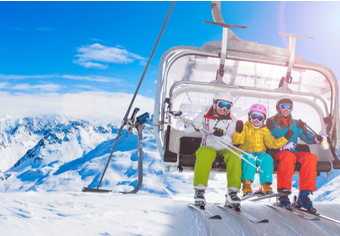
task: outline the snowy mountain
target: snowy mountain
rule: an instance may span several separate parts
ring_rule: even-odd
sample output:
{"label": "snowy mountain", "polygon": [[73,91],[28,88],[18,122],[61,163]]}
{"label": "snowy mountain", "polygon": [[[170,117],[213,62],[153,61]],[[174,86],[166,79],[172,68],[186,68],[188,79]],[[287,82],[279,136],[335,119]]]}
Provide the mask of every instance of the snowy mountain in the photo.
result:
{"label": "snowy mountain", "polygon": [[[44,117],[16,118],[2,119],[1,126],[4,134],[2,152],[13,153],[4,160],[0,159],[3,167],[13,162],[13,166],[4,172],[4,178],[10,175],[7,180],[0,182],[0,192],[17,191],[79,191],[84,187],[97,187],[100,178],[113,147],[118,130],[114,124],[92,124],[88,121],[78,120],[71,120],[58,116],[42,116]],[[137,183],[137,164],[138,156],[137,152],[138,143],[136,130],[130,133],[126,130],[123,130],[108,169],[103,180],[101,187],[112,189],[116,191],[131,191]],[[162,163],[156,149],[155,142],[152,131],[144,130],[143,146],[144,152],[143,161],[145,178],[143,183],[142,190],[163,195],[170,191],[175,191],[176,188],[164,183]],[[20,153],[13,151],[20,145]]]}
{"label": "snowy mountain", "polygon": [[[220,221],[206,220],[197,212],[187,207],[187,203],[193,201],[192,172],[176,173],[164,173],[162,162],[158,153],[152,131],[147,129],[143,130],[143,184],[138,194],[116,194],[120,191],[127,192],[132,190],[137,183],[138,147],[137,132],[123,131],[100,188],[113,190],[113,194],[81,193],[83,187],[97,187],[100,178],[116,140],[118,130],[115,124],[94,123],[82,120],[73,120],[58,116],[43,116],[26,118],[3,117],[0,121],[1,135],[0,161],[2,165],[13,163],[0,174],[0,219],[5,223],[0,224],[0,231],[10,235],[25,234],[28,228],[33,235],[203,235],[225,235],[227,231],[232,235],[340,235],[340,226],[325,220],[315,221],[308,221],[289,213],[281,213],[264,205],[267,201],[257,203],[245,202],[241,205],[244,211],[257,217],[270,219],[268,224],[254,224],[238,215],[226,212],[214,207],[211,203],[224,203],[226,187],[226,173],[218,173],[210,180],[206,195],[209,210],[223,217]],[[318,189],[312,197],[316,207],[320,213],[339,220],[338,213],[340,209],[339,202],[340,172],[334,171],[329,180],[322,178],[317,178]],[[297,188],[298,177],[294,176],[294,181]],[[292,193],[297,194],[298,190],[294,188]],[[5,160],[1,159],[7,153],[11,153],[6,156]],[[277,187],[274,178],[273,188]]]}

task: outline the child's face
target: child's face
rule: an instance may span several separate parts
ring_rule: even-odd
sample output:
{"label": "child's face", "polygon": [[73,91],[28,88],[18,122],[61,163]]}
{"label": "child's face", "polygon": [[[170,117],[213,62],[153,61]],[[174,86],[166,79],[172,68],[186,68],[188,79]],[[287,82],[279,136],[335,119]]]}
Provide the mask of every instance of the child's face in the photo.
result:
{"label": "child's face", "polygon": [[227,114],[228,110],[224,109],[220,109],[219,107],[216,107],[216,110],[217,114],[222,116],[223,115]]}
{"label": "child's face", "polygon": [[286,117],[290,114],[290,110],[286,109],[282,110],[281,108],[280,110],[284,117]]}
{"label": "child's face", "polygon": [[262,123],[256,119],[257,120],[253,120],[252,123],[255,125],[253,126],[258,126]]}

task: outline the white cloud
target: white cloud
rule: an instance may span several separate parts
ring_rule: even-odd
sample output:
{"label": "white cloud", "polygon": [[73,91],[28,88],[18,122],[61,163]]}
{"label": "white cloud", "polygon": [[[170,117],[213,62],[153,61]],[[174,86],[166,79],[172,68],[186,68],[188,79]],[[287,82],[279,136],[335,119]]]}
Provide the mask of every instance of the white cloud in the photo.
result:
{"label": "white cloud", "polygon": [[61,89],[62,87],[62,86],[54,84],[35,85],[31,85],[23,83],[24,84],[18,84],[14,86],[8,88],[10,89],[17,90],[25,90],[38,89],[44,91],[56,91]]}
{"label": "white cloud", "polygon": [[56,75],[8,75],[0,74],[0,79],[10,79],[8,80],[15,79],[33,79],[50,78],[54,78],[58,76]]}
{"label": "white cloud", "polygon": [[94,91],[104,91],[102,90],[92,86],[82,85],[78,85],[75,87],[83,89],[88,89]]}
{"label": "white cloud", "polygon": [[[11,116],[34,116],[48,114],[56,114],[75,118],[91,120],[101,120],[107,122],[119,122],[116,124],[120,124],[124,116],[131,101],[133,95],[124,93],[96,92],[90,91],[92,92],[69,93],[65,94],[52,93],[32,94],[21,94],[13,95],[7,92],[0,92],[0,116],[8,115]],[[130,115],[133,110],[136,107],[140,108],[138,115],[147,112],[153,114],[154,99],[152,99],[137,95],[135,102],[131,110]]]}
{"label": "white cloud", "polygon": [[76,65],[77,64],[81,65],[87,68],[93,67],[103,69],[107,68],[107,65],[101,63],[108,63],[125,64],[134,62],[135,60],[139,60],[141,64],[145,63],[146,58],[133,53],[129,52],[125,49],[117,47],[110,47],[104,46],[96,42],[95,44],[84,46],[76,50],[81,54],[77,54],[78,59],[73,61]]}
{"label": "white cloud", "polygon": [[41,31],[54,31],[56,30],[51,27],[39,27],[34,30]]}
{"label": "white cloud", "polygon": [[73,63],[80,65],[86,68],[91,68],[104,69],[108,68],[108,65],[105,65],[98,63],[89,62],[78,59],[79,60],[74,60]]}
{"label": "white cloud", "polygon": [[89,81],[104,82],[108,82],[121,83],[125,81],[123,80],[109,77],[101,76],[87,76],[69,75],[64,75],[60,77],[74,80],[85,80]]}
{"label": "white cloud", "polygon": [[0,85],[0,89],[4,88],[8,88],[6,87],[10,86],[10,84],[6,82],[1,82]]}
{"label": "white cloud", "polygon": [[93,75],[86,76],[70,75],[60,75],[54,74],[48,75],[50,74],[44,75],[8,75],[0,74],[0,79],[6,80],[10,80],[29,79],[48,79],[61,78],[75,80],[83,80],[99,82],[121,83],[125,81],[120,79],[110,77]]}

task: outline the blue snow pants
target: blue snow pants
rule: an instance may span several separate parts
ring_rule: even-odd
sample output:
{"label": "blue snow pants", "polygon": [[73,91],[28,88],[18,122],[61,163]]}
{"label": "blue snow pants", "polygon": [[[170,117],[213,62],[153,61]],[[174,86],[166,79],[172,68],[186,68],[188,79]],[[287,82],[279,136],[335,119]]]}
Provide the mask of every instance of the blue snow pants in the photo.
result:
{"label": "blue snow pants", "polygon": [[[244,154],[243,155],[244,158],[254,165],[260,167],[259,173],[260,184],[266,183],[267,182],[272,183],[272,177],[274,168],[273,165],[273,161],[272,156],[264,152],[252,153],[247,151],[247,153],[249,153],[258,158],[256,161],[252,158],[251,158]],[[242,181],[247,179],[252,181],[253,183],[256,170],[252,165],[251,165],[244,160],[242,158]],[[261,169],[263,172],[260,171]]]}

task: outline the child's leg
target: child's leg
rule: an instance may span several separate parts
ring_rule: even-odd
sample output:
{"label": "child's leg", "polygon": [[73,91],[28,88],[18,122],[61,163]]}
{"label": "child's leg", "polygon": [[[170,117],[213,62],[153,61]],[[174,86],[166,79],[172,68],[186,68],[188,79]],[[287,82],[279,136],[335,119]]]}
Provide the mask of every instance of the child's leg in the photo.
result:
{"label": "child's leg", "polygon": [[[225,164],[226,164],[227,180],[227,187],[235,187],[239,189],[240,189],[241,185],[242,167],[242,162],[240,158],[238,156],[228,149],[221,150],[218,154],[223,155]],[[240,155],[241,153],[242,152],[233,149],[233,151],[234,151]]]}
{"label": "child's leg", "polygon": [[273,167],[273,161],[272,156],[264,152],[257,152],[259,153],[254,153],[252,154],[258,157],[258,159],[256,162],[257,164],[263,172],[259,171],[258,173],[259,173],[260,184],[267,183],[272,183],[272,177],[274,168]]}
{"label": "child's leg", "polygon": [[[256,172],[256,168],[251,165],[244,160],[242,158],[242,181],[245,180],[251,180],[253,183],[254,179],[255,173]],[[255,160],[252,158],[248,157],[248,155],[243,154],[243,157],[249,161],[251,163],[256,166]],[[247,153],[253,154],[251,153],[247,151]]]}
{"label": "child's leg", "polygon": [[307,152],[298,152],[294,154],[297,156],[297,161],[301,163],[301,166],[299,178],[299,189],[302,190],[316,191],[316,175],[315,175],[317,168],[317,156],[311,153]]}
{"label": "child's leg", "polygon": [[194,176],[193,185],[195,186],[199,184],[203,184],[208,187],[208,180],[210,172],[212,167],[212,163],[215,161],[216,157],[216,152],[214,148],[205,146],[201,146],[196,152],[196,160],[194,170]]}
{"label": "child's leg", "polygon": [[296,163],[296,159],[297,159],[294,153],[289,151],[282,151],[276,153],[272,155],[273,159],[278,160],[279,160],[279,164],[277,170],[277,189],[281,189],[283,188],[287,189],[291,189],[292,185],[291,187],[292,178],[294,171],[294,164]]}

